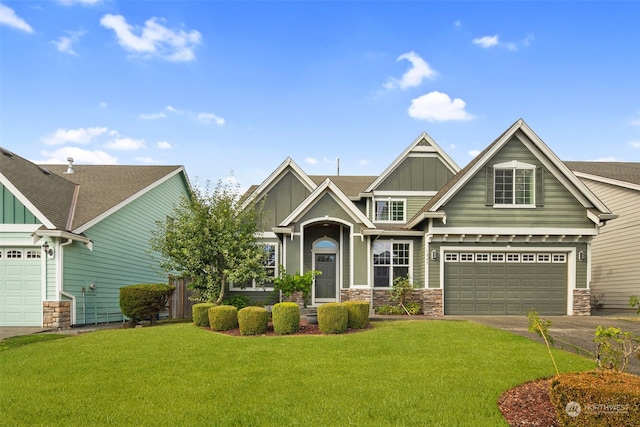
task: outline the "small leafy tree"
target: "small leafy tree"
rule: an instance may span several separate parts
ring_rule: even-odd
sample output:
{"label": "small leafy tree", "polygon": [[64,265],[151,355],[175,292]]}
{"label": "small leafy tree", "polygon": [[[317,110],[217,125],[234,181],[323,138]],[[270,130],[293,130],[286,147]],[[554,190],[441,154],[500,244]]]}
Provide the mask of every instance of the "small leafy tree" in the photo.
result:
{"label": "small leafy tree", "polygon": [[615,327],[609,327],[605,328],[599,325],[596,329],[594,342],[598,344],[596,352],[596,360],[599,369],[608,369],[620,372],[624,372],[628,365],[630,357],[635,354],[640,359],[640,337],[630,332],[624,332],[620,329]]}
{"label": "small leafy tree", "polygon": [[281,291],[284,296],[291,297],[296,292],[302,292],[305,308],[309,301],[311,296],[311,294],[313,281],[316,275],[322,275],[322,272],[317,270],[309,270],[302,274],[297,272],[293,275],[287,274],[284,266],[280,265],[279,268],[279,275],[274,280],[274,291]]}
{"label": "small leafy tree", "polygon": [[629,306],[636,309],[637,310],[635,314],[640,315],[640,297],[639,297],[636,295],[632,295],[629,299]]}
{"label": "small leafy tree", "polygon": [[211,194],[208,182],[205,191],[193,187],[191,197],[182,199],[179,205],[174,208],[171,219],[164,222],[158,221],[150,242],[152,254],[159,258],[159,264],[162,269],[174,276],[193,278],[189,286],[199,294],[201,300],[220,304],[224,300],[226,287],[232,282],[241,287],[253,280],[260,283],[266,279],[266,272],[263,267],[266,259],[266,251],[256,242],[261,228],[262,206],[253,204],[243,209],[237,187],[219,182]]}
{"label": "small leafy tree", "polygon": [[127,317],[131,319],[131,323],[135,325],[142,319],[149,318],[151,325],[155,325],[158,315],[162,310],[166,309],[169,299],[175,288],[172,286],[164,284],[137,284],[120,288],[119,293],[119,300],[122,313]]}
{"label": "small leafy tree", "polygon": [[398,307],[399,305],[408,315],[412,315],[407,309],[405,305],[406,298],[410,295],[414,288],[413,284],[408,276],[404,276],[402,277],[398,277],[394,279],[392,287],[389,291],[392,300],[398,303]]}
{"label": "small leafy tree", "polygon": [[557,375],[559,375],[559,371],[554,357],[551,351],[551,346],[553,343],[553,339],[549,333],[549,329],[551,325],[551,320],[541,320],[536,310],[531,309],[528,314],[528,328],[529,332],[533,332],[537,334],[542,337],[546,345]]}

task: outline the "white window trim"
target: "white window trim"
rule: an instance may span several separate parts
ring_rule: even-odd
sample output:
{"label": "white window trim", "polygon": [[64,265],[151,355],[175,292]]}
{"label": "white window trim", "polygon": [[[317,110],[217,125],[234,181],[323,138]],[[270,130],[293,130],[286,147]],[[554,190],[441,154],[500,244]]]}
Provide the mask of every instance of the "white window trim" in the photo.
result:
{"label": "white window trim", "polygon": [[[536,208],[536,187],[535,189],[536,181],[536,166],[528,163],[513,160],[513,161],[501,163],[493,165],[493,177],[494,199],[493,208],[505,208],[509,209],[518,208]],[[495,188],[496,184],[495,180],[496,170],[511,170],[514,175],[516,170],[533,170],[532,181],[532,197],[533,203],[527,204],[515,204],[516,199],[515,194],[513,194],[513,203],[509,204],[501,204],[495,203],[495,195],[496,191]],[[513,176],[514,182],[514,191],[515,193],[515,176]]]}
{"label": "white window trim", "polygon": [[[384,198],[380,197],[378,198],[374,198],[372,205],[372,218],[374,223],[396,223],[394,224],[406,223],[407,211],[407,199],[403,198],[394,198],[390,197]],[[377,216],[377,202],[402,202],[403,206],[403,216],[402,220],[378,220],[376,216]]]}
{"label": "white window trim", "polygon": [[[414,249],[412,240],[403,240],[387,239],[385,240],[381,239],[376,242],[387,242],[391,245],[391,249],[393,252],[393,244],[409,244],[409,264],[407,265],[408,269],[408,275],[411,281],[413,281],[413,265]],[[373,251],[373,247],[372,245],[371,256],[371,263],[372,267],[371,272],[371,289],[389,289],[392,287],[392,283],[393,279],[391,274],[390,278],[390,282],[389,286],[375,286],[375,270],[376,264],[374,264],[373,259],[374,254]],[[394,264],[384,265],[384,266],[393,269]],[[393,259],[393,255],[391,255],[391,263]],[[402,264],[398,266],[406,266]]]}

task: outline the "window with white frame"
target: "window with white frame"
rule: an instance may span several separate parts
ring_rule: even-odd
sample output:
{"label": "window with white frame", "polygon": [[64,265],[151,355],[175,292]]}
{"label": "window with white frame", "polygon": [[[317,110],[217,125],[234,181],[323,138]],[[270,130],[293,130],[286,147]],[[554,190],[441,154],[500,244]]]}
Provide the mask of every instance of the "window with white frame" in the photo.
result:
{"label": "window with white frame", "polygon": [[458,262],[458,255],[460,254],[453,252],[446,252],[445,255],[445,262]]}
{"label": "window with white frame", "polygon": [[375,205],[374,220],[380,222],[406,222],[405,215],[405,200],[393,199],[387,199],[385,200],[376,200]]}
{"label": "window with white frame", "polygon": [[474,258],[474,254],[472,253],[461,253],[460,256],[460,261],[463,262],[473,262]]}
{"label": "window with white frame", "polygon": [[277,277],[279,264],[278,263],[278,258],[277,243],[266,243],[258,243],[265,251],[265,256],[263,265],[266,275],[266,279],[263,283],[259,283],[254,279],[243,288],[240,284],[235,284],[231,287],[235,289],[243,289],[248,290],[260,288],[272,288],[274,279]]}
{"label": "window with white frame", "polygon": [[373,245],[373,277],[374,287],[391,287],[395,279],[399,277],[409,277],[411,274],[412,242],[379,241],[375,241]]}
{"label": "window with white frame", "polygon": [[22,257],[22,251],[20,250],[8,250],[6,253],[6,258],[9,259],[21,259]]}
{"label": "window with white frame", "polygon": [[39,250],[27,250],[26,253],[26,258],[29,259],[37,259],[41,258],[41,251]]}
{"label": "window with white frame", "polygon": [[498,164],[493,166],[493,204],[497,206],[535,206],[536,202],[535,180],[536,166],[516,161],[512,162]]}
{"label": "window with white frame", "polygon": [[566,254],[562,253],[554,253],[552,256],[552,262],[555,263],[566,263]]}

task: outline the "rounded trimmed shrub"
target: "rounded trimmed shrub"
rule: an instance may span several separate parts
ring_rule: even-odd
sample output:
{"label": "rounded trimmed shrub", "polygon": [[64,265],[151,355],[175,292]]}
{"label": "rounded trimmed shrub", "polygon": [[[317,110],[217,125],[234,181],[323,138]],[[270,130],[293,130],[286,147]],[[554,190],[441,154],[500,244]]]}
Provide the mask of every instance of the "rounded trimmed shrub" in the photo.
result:
{"label": "rounded trimmed shrub", "polygon": [[241,309],[237,313],[240,332],[241,335],[260,335],[266,333],[269,318],[267,309],[263,307],[248,306]]}
{"label": "rounded trimmed shrub", "polygon": [[215,331],[225,331],[237,328],[238,326],[238,310],[236,307],[227,305],[222,305],[209,308],[208,313],[210,328]]}
{"label": "rounded trimmed shrub", "polygon": [[300,324],[300,310],[297,304],[293,302],[282,302],[274,305],[272,312],[273,327],[276,334],[292,334],[298,332]]}
{"label": "rounded trimmed shrub", "polygon": [[121,312],[135,323],[144,319],[149,318],[152,325],[156,323],[157,316],[162,310],[166,309],[169,299],[176,287],[165,284],[159,283],[157,284],[138,284],[122,287],[119,291],[119,300]]}
{"label": "rounded trimmed shrub", "polygon": [[201,327],[210,327],[209,321],[209,317],[208,312],[209,308],[216,306],[212,303],[200,303],[192,305],[192,318],[195,325]]}
{"label": "rounded trimmed shrub", "polygon": [[362,329],[366,328],[369,322],[369,317],[370,305],[368,301],[362,301],[355,300],[351,301],[347,301],[343,303],[347,308],[348,314],[348,328],[353,329]]}
{"label": "rounded trimmed shrub", "polygon": [[323,332],[336,334],[345,332],[348,328],[348,308],[342,303],[327,303],[318,307],[318,319],[319,329]]}

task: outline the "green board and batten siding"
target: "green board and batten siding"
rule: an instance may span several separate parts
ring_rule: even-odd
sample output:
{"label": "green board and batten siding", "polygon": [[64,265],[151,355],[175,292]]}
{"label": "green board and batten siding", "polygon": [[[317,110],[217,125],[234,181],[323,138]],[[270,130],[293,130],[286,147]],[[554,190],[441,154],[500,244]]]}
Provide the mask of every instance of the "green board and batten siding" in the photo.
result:
{"label": "green board and batten siding", "polygon": [[[76,323],[89,323],[121,320],[119,304],[119,289],[124,286],[140,283],[167,283],[167,276],[157,269],[157,265],[147,253],[152,230],[156,229],[155,220],[170,216],[175,202],[188,193],[183,174],[177,174],[139,197],[84,232],[94,243],[92,253],[83,244],[75,243],[65,248],[64,257],[64,290],[76,296]],[[89,288],[92,283],[96,285],[95,291]],[[84,298],[82,292],[83,286],[85,290]]]}
{"label": "green board and batten siding", "polygon": [[309,196],[310,192],[297,177],[293,172],[287,171],[261,199],[259,203],[264,202],[263,209],[265,225],[265,230],[269,230],[273,227],[276,227],[283,220],[305,199]]}
{"label": "green board and batten siding", "polygon": [[434,156],[421,156],[419,157],[408,157],[404,159],[396,169],[392,172],[376,187],[375,191],[400,191],[404,192],[419,191],[437,191],[441,188],[453,177],[453,173],[444,165],[440,159]]}
{"label": "green board and batten siding", "polygon": [[[593,223],[587,217],[585,209],[565,187],[555,177],[550,171],[544,169],[544,205],[533,208],[498,209],[486,205],[486,180],[485,171],[483,167],[443,208],[447,214],[447,222],[446,227],[510,227],[557,228],[572,227],[593,228]],[[513,138],[488,164],[497,164],[514,160],[536,165],[541,165],[539,161],[521,142]]]}
{"label": "green board and batten siding", "polygon": [[4,185],[0,184],[0,199],[2,203],[0,207],[0,224],[40,224],[40,221],[8,190]]}

